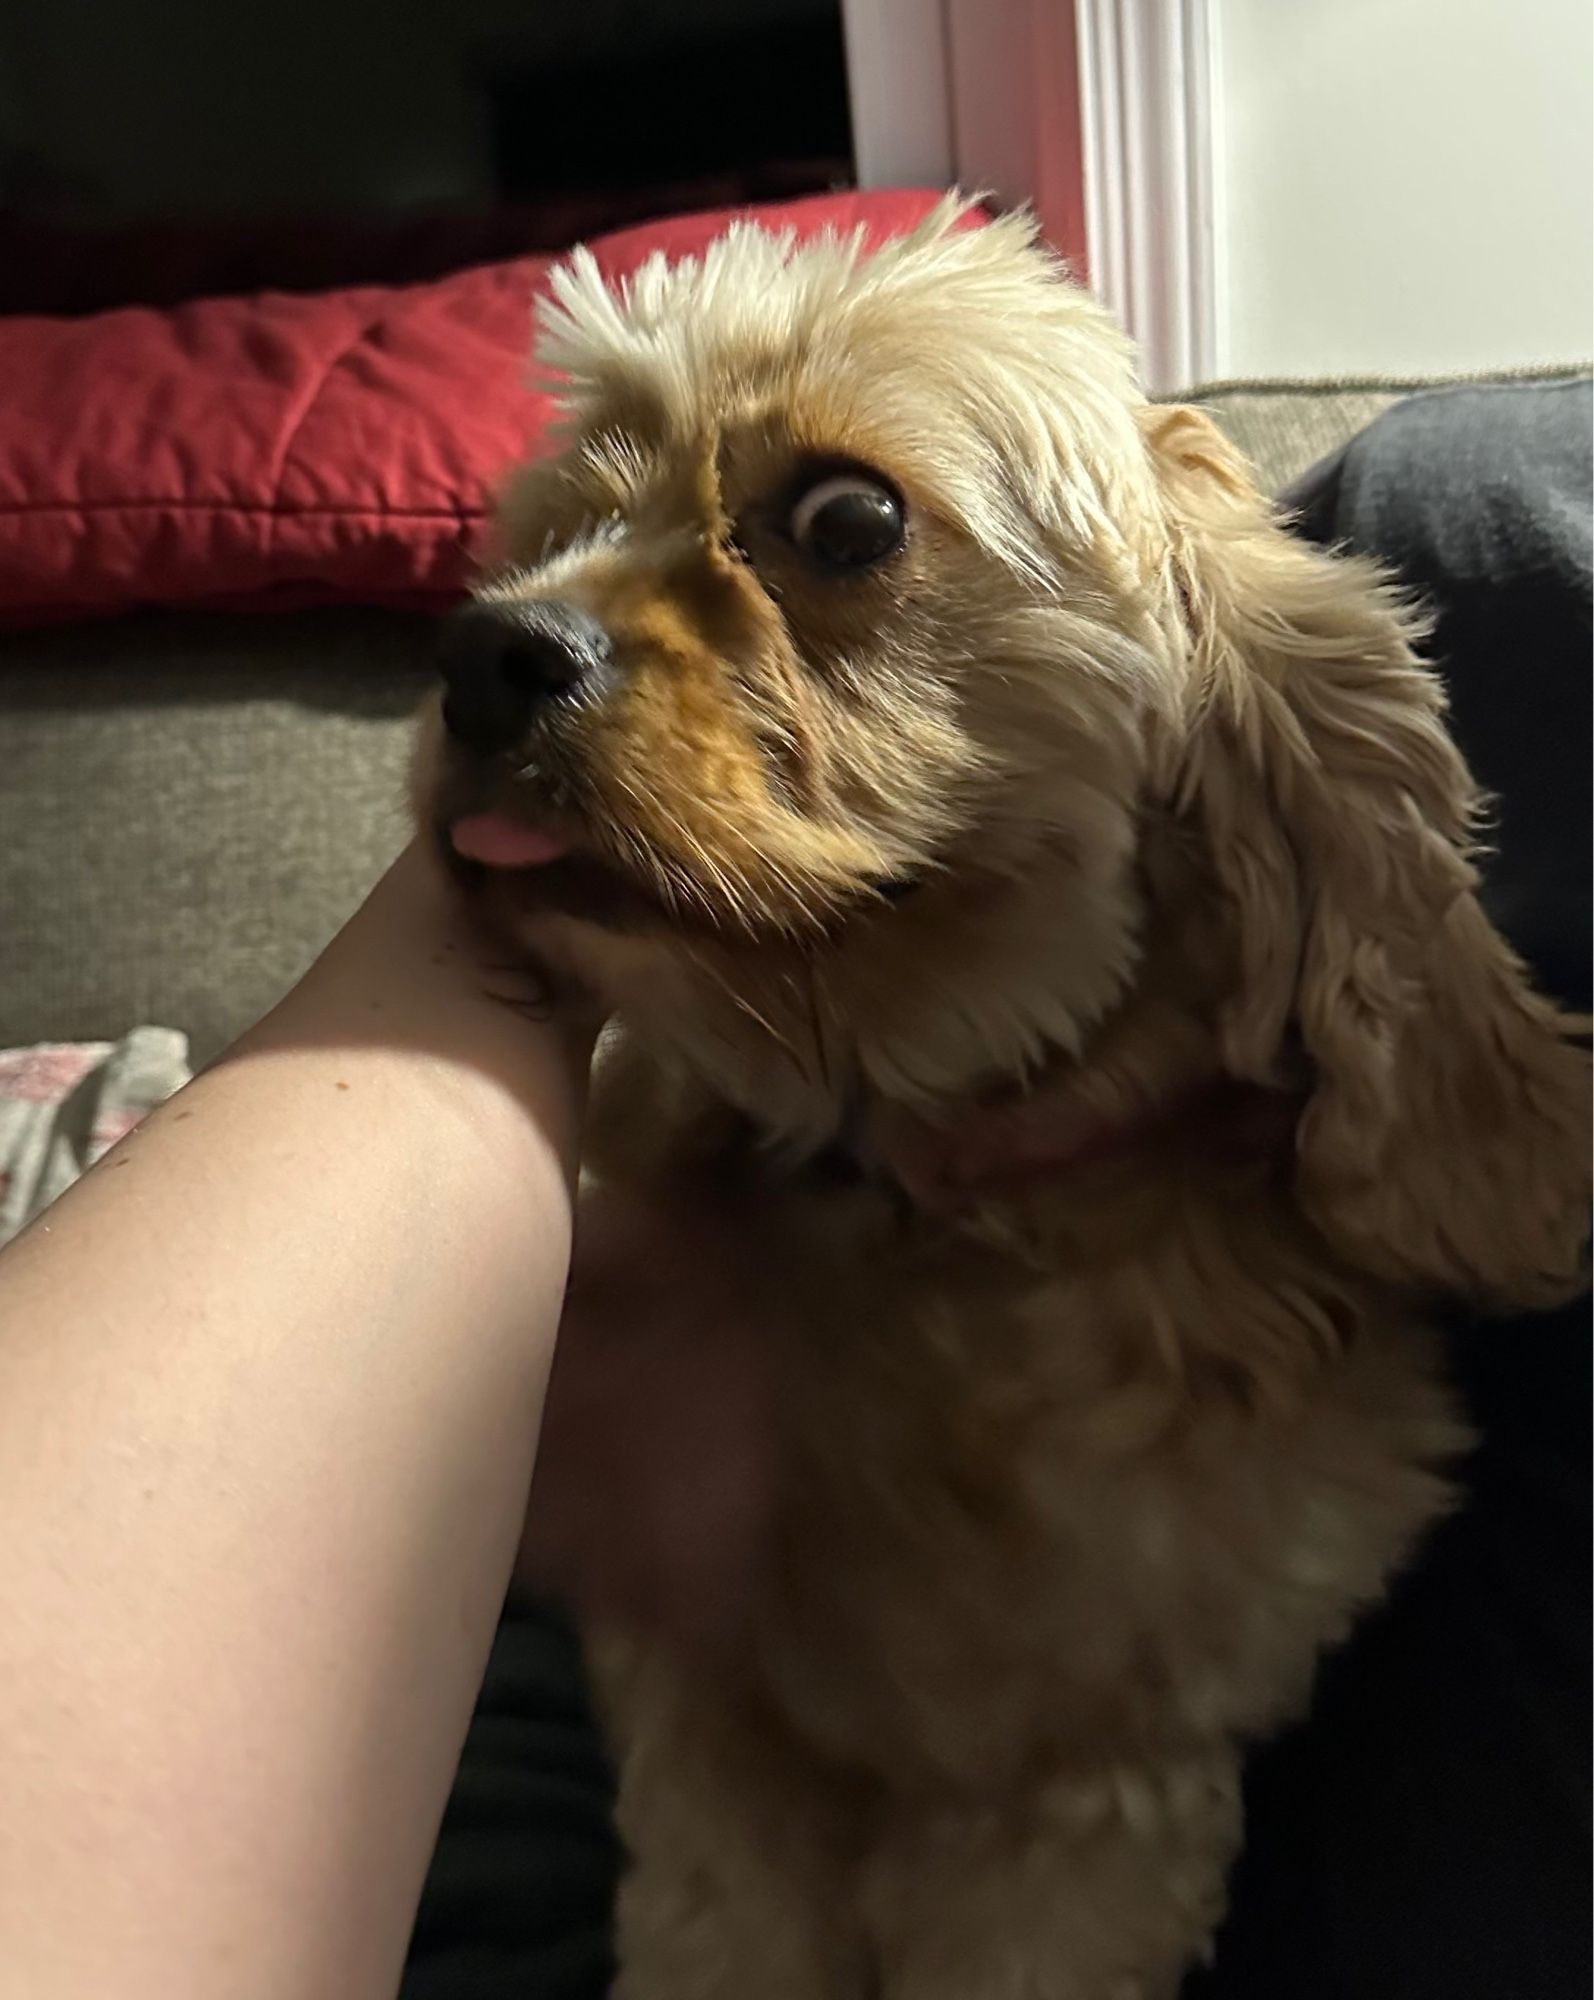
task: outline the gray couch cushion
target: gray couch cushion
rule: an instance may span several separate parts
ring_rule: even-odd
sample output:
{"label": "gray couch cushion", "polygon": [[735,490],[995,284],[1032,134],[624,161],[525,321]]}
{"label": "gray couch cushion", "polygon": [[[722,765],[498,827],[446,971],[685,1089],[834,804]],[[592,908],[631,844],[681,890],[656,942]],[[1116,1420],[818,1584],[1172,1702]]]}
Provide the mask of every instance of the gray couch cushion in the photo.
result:
{"label": "gray couch cushion", "polygon": [[1511,371],[1474,378],[1358,378],[1333,381],[1233,381],[1204,385],[1166,400],[1191,401],[1208,409],[1249,459],[1266,491],[1278,494],[1318,460],[1329,455],[1395,403],[1418,391],[1453,385],[1462,380],[1537,382],[1586,378],[1589,371],[1583,363],[1561,367]]}
{"label": "gray couch cushion", "polygon": [[1249,460],[1265,490],[1276,494],[1294,481],[1307,468],[1336,449],[1402,397],[1401,392],[1387,389],[1352,387],[1298,393],[1239,385],[1221,385],[1194,391],[1184,398],[1208,410]]}
{"label": "gray couch cushion", "polygon": [[281,995],[360,898],[404,839],[404,780],[412,715],[427,681],[427,622],[371,612],[264,617],[163,615],[7,636],[0,659],[5,764],[0,831],[0,1044],[115,1036],[142,1021],[186,1030],[202,1062]]}

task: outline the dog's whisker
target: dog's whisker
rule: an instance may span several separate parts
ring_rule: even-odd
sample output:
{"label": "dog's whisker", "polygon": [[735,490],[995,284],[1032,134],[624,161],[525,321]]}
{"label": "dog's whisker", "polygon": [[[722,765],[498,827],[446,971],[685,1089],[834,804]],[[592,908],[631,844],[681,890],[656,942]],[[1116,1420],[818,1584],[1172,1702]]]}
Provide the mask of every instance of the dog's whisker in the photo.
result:
{"label": "dog's whisker", "polygon": [[706,954],[693,953],[693,961],[737,1010],[751,1020],[784,1051],[799,1074],[805,1076],[808,1072],[795,1045],[756,1007],[746,993],[729,981]]}

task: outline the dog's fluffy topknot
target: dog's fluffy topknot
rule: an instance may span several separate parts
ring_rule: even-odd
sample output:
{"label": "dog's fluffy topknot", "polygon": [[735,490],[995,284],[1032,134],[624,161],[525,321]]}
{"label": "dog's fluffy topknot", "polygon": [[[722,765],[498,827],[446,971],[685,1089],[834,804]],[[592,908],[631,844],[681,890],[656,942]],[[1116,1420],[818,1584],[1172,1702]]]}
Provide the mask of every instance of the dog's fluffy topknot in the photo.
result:
{"label": "dog's fluffy topknot", "polygon": [[653,421],[678,442],[700,426],[706,406],[724,412],[771,394],[800,404],[805,388],[859,381],[872,427],[930,456],[960,518],[993,552],[1029,569],[1046,562],[1035,521],[1048,518],[1074,538],[1091,535],[1100,512],[1129,502],[1114,484],[1115,470],[1132,468],[1137,452],[1129,412],[1137,401],[1133,349],[1106,312],[1041,242],[1028,212],[1006,213],[975,228],[976,203],[951,194],[911,234],[873,247],[864,228],[803,238],[748,222],[735,224],[700,257],[671,262],[658,252],[616,288],[584,247],[554,271],[538,343],[538,361],[556,380],[571,429],[600,421],[615,402],[651,401]]}

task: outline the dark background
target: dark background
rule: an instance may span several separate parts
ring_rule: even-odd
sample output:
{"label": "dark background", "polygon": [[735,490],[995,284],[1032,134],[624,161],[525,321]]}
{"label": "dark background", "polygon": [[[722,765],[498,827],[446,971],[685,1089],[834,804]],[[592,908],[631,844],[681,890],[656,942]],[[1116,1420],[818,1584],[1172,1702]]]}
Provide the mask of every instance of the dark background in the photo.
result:
{"label": "dark background", "polygon": [[563,246],[575,236],[677,209],[816,191],[850,182],[850,136],[839,0],[438,0],[123,0],[9,0],[0,11],[0,310],[88,311],[123,302],[163,303],[208,292],[421,278],[485,257]]}

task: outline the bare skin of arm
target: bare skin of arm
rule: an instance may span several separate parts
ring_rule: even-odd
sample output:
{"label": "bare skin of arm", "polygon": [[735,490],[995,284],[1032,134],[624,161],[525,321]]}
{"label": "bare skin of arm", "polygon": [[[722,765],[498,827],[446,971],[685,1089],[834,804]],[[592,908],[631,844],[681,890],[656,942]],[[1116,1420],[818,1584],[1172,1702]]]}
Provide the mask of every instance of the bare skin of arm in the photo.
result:
{"label": "bare skin of arm", "polygon": [[586,1062],[583,1037],[524,1019],[493,1000],[426,856],[406,854],[297,989],[223,1061],[155,1114],[0,1258],[0,1727],[7,1787],[0,1827],[0,1958],[8,1991],[130,2000],[282,2000],[390,1994],[519,1536],[569,1252],[571,1186]]}

